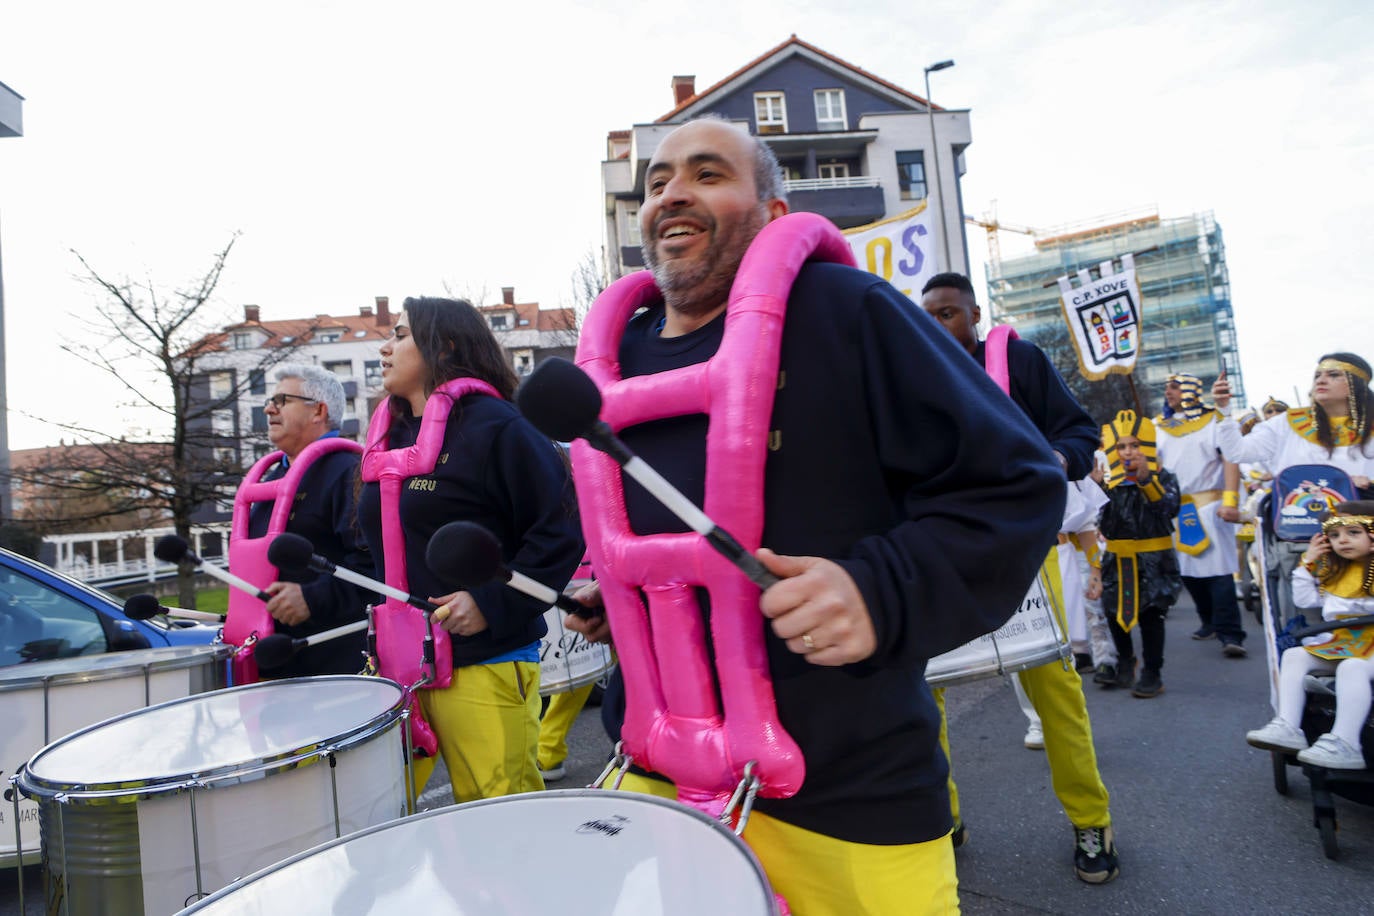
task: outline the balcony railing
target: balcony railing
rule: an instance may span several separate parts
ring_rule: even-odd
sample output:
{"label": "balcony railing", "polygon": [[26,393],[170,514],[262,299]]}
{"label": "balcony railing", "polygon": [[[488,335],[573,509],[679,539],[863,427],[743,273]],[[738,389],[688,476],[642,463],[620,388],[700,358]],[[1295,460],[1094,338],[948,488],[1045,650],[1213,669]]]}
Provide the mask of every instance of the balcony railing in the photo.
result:
{"label": "balcony railing", "polygon": [[879,180],[872,176],[849,176],[836,178],[796,179],[786,181],[786,189],[790,192],[841,189],[875,188],[880,186]]}

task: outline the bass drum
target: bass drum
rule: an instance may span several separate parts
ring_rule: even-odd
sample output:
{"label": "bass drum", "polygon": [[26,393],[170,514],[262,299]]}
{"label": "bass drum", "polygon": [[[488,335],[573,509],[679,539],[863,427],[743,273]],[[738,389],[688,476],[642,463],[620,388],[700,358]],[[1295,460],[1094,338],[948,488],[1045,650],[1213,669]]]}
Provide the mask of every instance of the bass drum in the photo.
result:
{"label": "bass drum", "polygon": [[361,832],[306,852],[241,880],[182,912],[207,916],[277,913],[305,916],[422,913],[605,916],[779,916],[779,907],[756,857],[735,834],[707,815],[674,801],[628,792],[584,789],[543,792],[478,801],[425,813]]}

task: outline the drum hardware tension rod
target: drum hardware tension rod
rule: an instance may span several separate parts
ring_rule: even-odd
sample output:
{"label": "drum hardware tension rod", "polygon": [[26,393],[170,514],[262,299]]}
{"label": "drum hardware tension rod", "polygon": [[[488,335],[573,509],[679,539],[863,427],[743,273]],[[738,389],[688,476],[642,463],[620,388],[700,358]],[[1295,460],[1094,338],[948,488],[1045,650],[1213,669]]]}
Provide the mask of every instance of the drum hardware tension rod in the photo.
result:
{"label": "drum hardware tension rod", "polygon": [[341,837],[341,819],[339,809],[337,778],[337,747],[332,747],[324,750],[329,762],[332,798],[336,839]]}
{"label": "drum hardware tension rod", "polygon": [[16,859],[16,875],[18,886],[18,902],[20,914],[26,914],[24,895],[23,854],[23,846],[21,833],[18,784],[19,774],[24,769],[22,764],[19,770],[8,779],[11,787],[9,793],[13,804]]}
{"label": "drum hardware tension rod", "polygon": [[418,791],[415,785],[413,765],[414,749],[409,727],[409,723],[411,712],[411,698],[408,692],[403,698],[404,704],[400,718],[405,759],[404,764],[405,778],[407,787],[406,798],[406,812],[407,816],[415,814],[418,800]]}
{"label": "drum hardware tension rod", "polygon": [[187,784],[189,791],[189,803],[191,819],[194,865],[196,880],[196,899],[204,898],[205,894],[203,887],[202,869],[199,846],[198,827],[196,801],[196,788],[198,784],[194,781]]}

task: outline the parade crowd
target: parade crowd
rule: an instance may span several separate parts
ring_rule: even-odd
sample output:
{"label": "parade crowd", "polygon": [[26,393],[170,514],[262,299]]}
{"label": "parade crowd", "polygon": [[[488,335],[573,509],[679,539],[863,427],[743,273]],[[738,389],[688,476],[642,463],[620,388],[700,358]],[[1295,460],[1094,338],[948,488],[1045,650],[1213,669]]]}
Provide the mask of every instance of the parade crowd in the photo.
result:
{"label": "parade crowd", "polygon": [[[705,118],[675,128],[652,155],[640,220],[652,290],[621,303],[613,285],[587,316],[577,359],[601,388],[603,418],[625,447],[737,540],[764,571],[762,591],[654,493],[587,443],[556,442],[517,407],[517,379],[477,309],[458,299],[411,297],[379,355],[385,394],[361,450],[336,445],[344,395],[333,374],[308,365],[279,366],[265,413],[277,456],[261,476],[294,481],[289,514],[252,504],[248,536],[300,533],[326,558],[434,603],[432,615],[321,573],[274,576],[265,609],[280,630],[302,639],[363,618],[372,602],[379,673],[416,689],[411,723],[417,795],[441,758],[458,803],[541,790],[566,774],[566,733],[593,686],[555,694],[542,711],[539,656],[548,604],[497,581],[456,584],[428,546],[444,524],[471,521],[494,535],[502,567],[561,591],[586,557],[588,582],[572,595],[586,610],[563,625],[617,653],[601,713],[609,738],[636,752],[616,757],[620,788],[680,799],[705,811],[736,787],[740,748],[751,748],[761,786],[741,835],[797,916],[958,912],[956,848],[977,838],[962,818],[944,716],[944,691],[926,683],[926,662],[1003,626],[1036,580],[1051,583],[1055,618],[1072,653],[1013,675],[1031,748],[1044,748],[1054,792],[1067,818],[1064,866],[1089,885],[1112,881],[1128,864],[1129,839],[1117,837],[1095,751],[1085,689],[1166,703],[1165,617],[1186,588],[1199,617],[1192,639],[1214,641],[1220,656],[1239,661],[1251,654],[1236,588],[1254,569],[1284,622],[1374,614],[1374,452],[1370,363],[1352,352],[1318,358],[1309,403],[1231,416],[1228,379],[1170,375],[1156,418],[1130,403],[1099,425],[1076,401],[1044,352],[1001,328],[979,339],[980,306],[969,278],[945,272],[929,279],[916,302],[836,255],[832,237],[805,214],[789,214],[782,175],[768,147],[725,121]],[[1361,732],[1369,711],[1373,645],[1355,628],[1299,638],[1282,656],[1278,716],[1247,740],[1328,767],[1364,767]],[[358,673],[367,645],[362,632],[310,646],[268,677]],[[1302,731],[1305,674],[1335,673],[1338,724],[1310,745]],[[1325,498],[1301,542],[1275,534],[1275,521]],[[432,620],[433,667],[418,652]],[[783,272],[782,286],[738,282]]]}

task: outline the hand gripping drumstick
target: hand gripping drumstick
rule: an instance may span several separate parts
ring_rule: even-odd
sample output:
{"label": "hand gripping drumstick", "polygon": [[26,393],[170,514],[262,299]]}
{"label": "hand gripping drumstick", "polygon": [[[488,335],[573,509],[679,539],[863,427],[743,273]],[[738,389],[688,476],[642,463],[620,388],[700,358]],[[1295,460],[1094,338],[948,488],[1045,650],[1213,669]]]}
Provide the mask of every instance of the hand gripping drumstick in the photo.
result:
{"label": "hand gripping drumstick", "polygon": [[268,547],[267,555],[269,562],[283,570],[295,571],[310,570],[327,573],[342,580],[377,592],[430,613],[426,615],[427,630],[422,642],[422,669],[427,667],[430,673],[420,681],[421,685],[433,679],[435,670],[435,645],[433,633],[432,612],[438,609],[434,603],[338,565],[313,551],[313,544],[305,537],[290,533],[284,533],[275,537]]}
{"label": "hand gripping drumstick", "polygon": [[272,564],[285,571],[298,572],[308,570],[327,573],[352,584],[375,591],[425,611],[433,612],[438,606],[427,600],[393,587],[385,583],[340,566],[324,557],[314,553],[312,543],[305,537],[290,533],[284,533],[275,537],[268,548],[267,557]]}
{"label": "hand gripping drumstick", "polygon": [[583,438],[594,448],[610,456],[635,480],[683,522],[707,539],[708,543],[764,591],[780,579],[771,573],[728,532],[722,529],[654,469],[631,451],[599,417],[602,404],[600,392],[590,377],[572,362],[556,357],[547,360],[534,371],[517,393],[517,403],[524,416],[547,437],[559,441]]}
{"label": "hand gripping drumstick", "polygon": [[426,548],[426,563],[447,586],[466,590],[494,581],[502,581],[515,590],[587,620],[600,616],[598,611],[584,606],[552,588],[507,567],[502,562],[500,544],[491,532],[477,524],[464,521],[446,523],[433,534]]}
{"label": "hand gripping drumstick", "polygon": [[370,621],[361,620],[302,638],[293,638],[281,633],[273,633],[258,640],[255,646],[255,659],[260,669],[274,669],[283,666],[298,652],[308,647],[312,646],[367,629]]}
{"label": "hand gripping drumstick", "polygon": [[141,593],[128,598],[123,607],[125,615],[134,620],[148,620],[155,616],[165,614],[174,617],[220,624],[224,623],[223,615],[178,608],[169,608],[161,605],[152,594]]}
{"label": "hand gripping drumstick", "polygon": [[158,559],[171,563],[179,563],[184,560],[196,565],[200,571],[258,598],[265,602],[270,601],[272,596],[249,582],[200,558],[190,550],[187,541],[175,535],[161,537],[154,545],[154,556]]}

